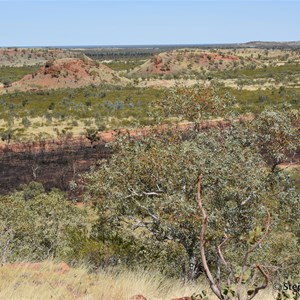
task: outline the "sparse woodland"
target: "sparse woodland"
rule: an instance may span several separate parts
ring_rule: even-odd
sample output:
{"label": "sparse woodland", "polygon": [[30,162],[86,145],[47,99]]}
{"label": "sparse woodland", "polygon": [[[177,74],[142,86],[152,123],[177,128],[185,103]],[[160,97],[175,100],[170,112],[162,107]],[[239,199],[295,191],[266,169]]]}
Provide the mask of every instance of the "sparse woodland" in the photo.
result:
{"label": "sparse woodland", "polygon": [[[55,188],[46,189],[39,181],[38,172],[31,183],[20,186],[16,191],[0,196],[0,260],[3,271],[10,264],[20,262],[42,262],[46,260],[63,261],[75,268],[86,266],[92,276],[114,274],[117,283],[122,274],[159,274],[164,278],[158,283],[153,279],[153,287],[161,288],[162,298],[149,292],[148,299],[166,299],[170,296],[188,296],[192,299],[261,299],[264,290],[271,291],[273,283],[298,282],[300,277],[300,221],[299,217],[300,201],[299,167],[300,139],[299,87],[289,88],[281,80],[279,87],[266,90],[244,90],[242,81],[239,88],[225,86],[219,82],[226,73],[218,70],[214,73],[215,78],[208,84],[198,83],[192,86],[179,84],[167,89],[144,88],[132,85],[120,87],[105,85],[76,89],[29,92],[16,92],[0,95],[1,107],[1,137],[6,149],[23,135],[14,124],[18,121],[24,127],[23,138],[35,127],[42,131],[46,123],[56,128],[56,135],[62,139],[78,125],[92,150],[101,142],[98,132],[122,126],[130,128],[152,125],[135,136],[127,131],[115,131],[115,138],[106,145],[110,156],[101,159],[83,174],[74,173],[67,193]],[[240,78],[265,77],[264,69],[246,69],[235,70]],[[275,299],[299,299],[299,292],[273,291]],[[189,293],[185,295],[172,295],[172,280],[190,288],[177,291]],[[40,159],[36,171],[43,172],[47,162]],[[279,70],[298,72],[299,63],[291,66]],[[85,291],[77,290],[79,296],[85,296]],[[63,128],[58,126],[58,122],[65,122]],[[92,288],[92,284],[86,290],[86,296]],[[33,118],[44,116],[45,120]]]}

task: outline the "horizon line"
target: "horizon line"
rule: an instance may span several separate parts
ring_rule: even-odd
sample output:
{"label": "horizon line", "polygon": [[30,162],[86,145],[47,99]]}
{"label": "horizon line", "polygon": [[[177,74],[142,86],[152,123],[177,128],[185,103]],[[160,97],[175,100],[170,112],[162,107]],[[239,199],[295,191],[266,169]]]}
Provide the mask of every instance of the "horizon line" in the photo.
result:
{"label": "horizon line", "polygon": [[156,44],[115,44],[93,45],[89,45],[85,44],[81,45],[47,45],[41,46],[43,45],[25,46],[20,46],[15,45],[11,46],[0,46],[0,48],[86,48],[84,47],[93,48],[112,48],[135,47],[166,47],[189,46],[199,46],[232,45],[236,45],[252,43],[283,43],[281,44],[288,43],[300,43],[300,39],[299,41],[295,40],[289,41],[272,41],[256,40],[252,40],[254,41],[240,42],[229,42],[223,43],[219,42],[209,43],[182,43]]}

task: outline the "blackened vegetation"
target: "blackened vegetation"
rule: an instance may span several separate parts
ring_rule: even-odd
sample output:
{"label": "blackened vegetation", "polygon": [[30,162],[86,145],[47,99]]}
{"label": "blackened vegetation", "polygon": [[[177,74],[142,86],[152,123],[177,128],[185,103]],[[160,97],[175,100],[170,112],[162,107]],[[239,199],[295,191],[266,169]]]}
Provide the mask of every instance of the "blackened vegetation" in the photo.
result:
{"label": "blackened vegetation", "polygon": [[88,170],[101,159],[110,157],[110,149],[106,147],[104,143],[99,143],[92,146],[83,141],[58,143],[54,142],[40,143],[37,145],[32,143],[28,144],[22,144],[19,149],[14,145],[7,145],[4,149],[0,150],[0,194],[6,194],[16,189],[22,184],[26,184],[32,181],[41,182],[47,191],[53,188],[58,188],[64,191],[70,191],[70,180],[75,182],[79,179],[79,175]]}

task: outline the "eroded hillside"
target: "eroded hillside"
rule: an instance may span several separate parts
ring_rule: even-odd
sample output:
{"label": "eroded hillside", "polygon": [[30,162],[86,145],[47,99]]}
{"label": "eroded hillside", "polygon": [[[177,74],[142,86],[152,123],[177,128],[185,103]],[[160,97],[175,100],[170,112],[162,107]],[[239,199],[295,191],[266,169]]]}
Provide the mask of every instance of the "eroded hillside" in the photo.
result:
{"label": "eroded hillside", "polygon": [[65,58],[47,61],[45,65],[43,66],[35,73],[26,75],[22,79],[7,86],[2,86],[2,90],[11,91],[23,91],[43,89],[75,88],[91,85],[109,84],[114,85],[114,84],[123,85],[129,82],[127,78],[122,78],[109,68],[86,57],[82,58]]}
{"label": "eroded hillside", "polygon": [[71,58],[82,56],[79,52],[63,50],[64,49],[46,49],[32,48],[28,49],[24,48],[2,48],[0,51],[0,67],[8,66],[9,67],[16,67],[25,66],[42,65],[47,61],[52,59]]}
{"label": "eroded hillside", "polygon": [[[239,56],[227,54],[222,52],[215,53],[211,52],[189,49],[185,49],[181,50],[176,50],[159,54],[155,56],[151,59],[147,61],[141,66],[134,69],[132,73],[143,75],[152,74],[181,74],[185,73],[187,74],[193,71],[199,72],[205,70],[215,70],[226,69],[236,67],[240,65],[242,60]],[[243,60],[248,64],[257,62],[255,59],[248,57]]]}
{"label": "eroded hillside", "polygon": [[246,49],[219,49],[218,51],[215,49],[179,49],[161,53],[148,60],[143,64],[135,68],[130,74],[137,76],[166,75],[189,75],[202,73],[206,71],[224,71],[242,69],[253,69],[271,66],[279,66],[294,61],[292,63],[299,62],[300,56],[297,51],[283,50],[279,50],[255,49],[250,48]]}

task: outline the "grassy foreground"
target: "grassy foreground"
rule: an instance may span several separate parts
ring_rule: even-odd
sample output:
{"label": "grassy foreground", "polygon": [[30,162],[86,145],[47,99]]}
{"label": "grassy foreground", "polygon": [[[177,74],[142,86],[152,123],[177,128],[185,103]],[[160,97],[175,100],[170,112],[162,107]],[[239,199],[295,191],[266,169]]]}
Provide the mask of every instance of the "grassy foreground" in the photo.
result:
{"label": "grassy foreground", "polygon": [[[129,299],[135,295],[142,294],[149,300],[170,300],[176,298],[195,295],[203,290],[210,290],[206,284],[199,283],[194,286],[185,284],[178,280],[174,279],[169,279],[156,272],[134,272],[126,270],[120,271],[101,271],[97,273],[89,273],[87,269],[83,267],[66,270],[59,265],[52,262],[45,262],[37,265],[5,265],[0,268],[0,299],[10,299],[14,300],[25,299],[41,299],[45,300],[52,299],[93,299],[116,300]],[[271,291],[263,291],[259,296],[266,300],[275,298]],[[210,294],[208,299],[217,299]]]}
{"label": "grassy foreground", "polygon": [[182,284],[180,281],[167,279],[161,275],[157,273],[122,271],[117,272],[101,271],[97,273],[89,273],[86,268],[71,268],[67,271],[61,270],[60,266],[51,262],[44,262],[39,268],[24,265],[15,267],[10,265],[7,265],[0,268],[0,299],[41,299],[45,300],[50,299],[109,299],[113,300],[128,299],[133,295],[142,294],[149,299],[170,299],[181,296],[191,295],[199,290],[199,288]]}

